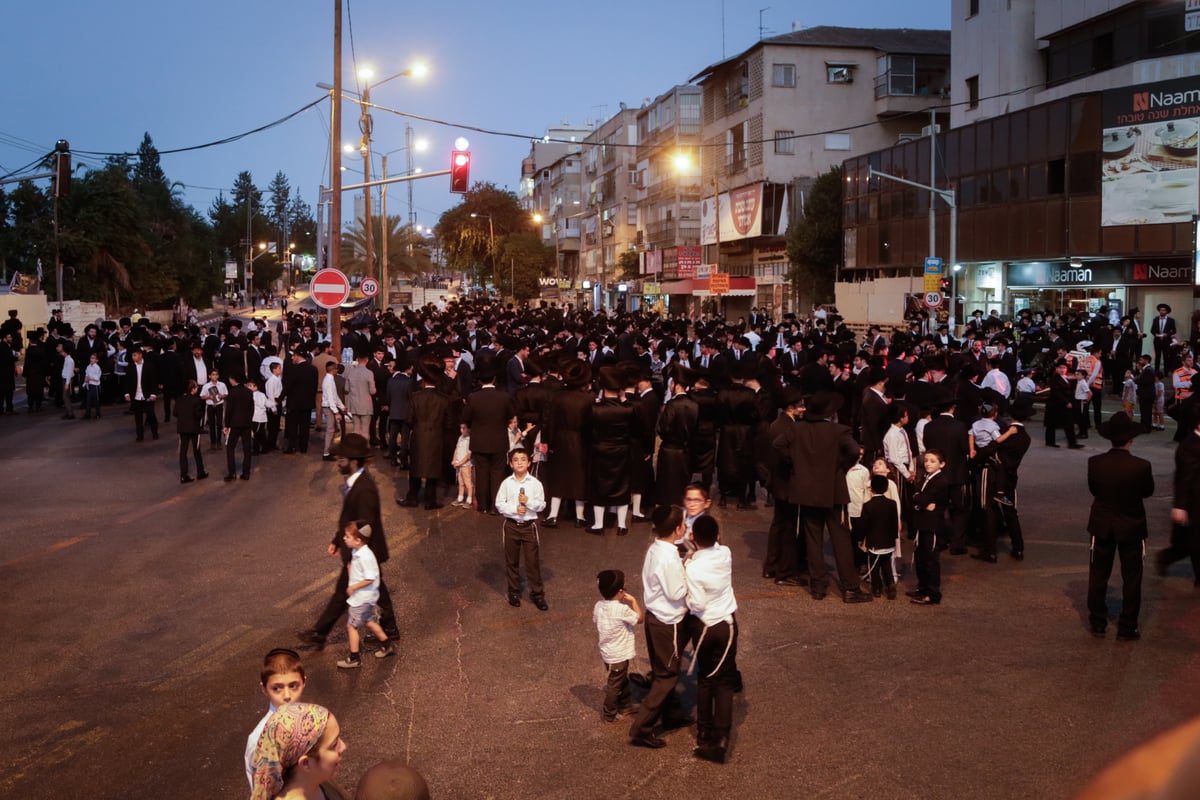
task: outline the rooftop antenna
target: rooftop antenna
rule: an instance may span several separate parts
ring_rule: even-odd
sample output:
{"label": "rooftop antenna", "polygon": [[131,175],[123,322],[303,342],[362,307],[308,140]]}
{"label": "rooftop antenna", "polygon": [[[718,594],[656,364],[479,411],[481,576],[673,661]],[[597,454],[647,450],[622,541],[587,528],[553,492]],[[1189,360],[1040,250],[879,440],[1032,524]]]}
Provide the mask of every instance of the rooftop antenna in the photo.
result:
{"label": "rooftop antenna", "polygon": [[759,17],[759,41],[763,41],[765,30],[763,23],[763,18],[764,12],[771,9],[771,7],[767,7],[759,9],[758,13]]}

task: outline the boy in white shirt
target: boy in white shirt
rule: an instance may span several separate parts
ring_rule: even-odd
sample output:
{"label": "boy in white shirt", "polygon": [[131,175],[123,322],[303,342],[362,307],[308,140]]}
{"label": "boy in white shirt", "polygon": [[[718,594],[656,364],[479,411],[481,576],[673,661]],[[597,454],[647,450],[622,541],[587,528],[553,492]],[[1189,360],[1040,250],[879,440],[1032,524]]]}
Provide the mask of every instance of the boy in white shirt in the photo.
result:
{"label": "boy in white shirt", "polygon": [[282,410],[279,406],[279,399],[282,392],[282,385],[281,376],[283,364],[277,359],[269,365],[269,376],[265,380],[264,392],[267,402],[267,421],[265,443],[266,451],[276,450]]}
{"label": "boy in white shirt", "polygon": [[540,481],[528,473],[531,462],[530,453],[522,447],[509,452],[509,460],[513,473],[501,482],[495,501],[495,509],[507,519],[502,527],[508,587],[508,601],[511,606],[519,607],[521,594],[520,561],[523,553],[531,602],[541,611],[548,611],[548,605],[545,599],[540,566],[540,542],[537,529],[537,514],[546,507],[544,490]]}
{"label": "boy in white shirt", "polygon": [[352,551],[351,559],[347,567],[349,571],[347,632],[350,652],[347,658],[336,663],[337,667],[344,669],[361,668],[360,640],[359,629],[365,626],[378,640],[381,648],[374,653],[377,660],[393,655],[394,651],[378,621],[376,605],[379,597],[380,571],[377,559],[366,543],[372,533],[371,526],[365,521],[347,522],[343,534],[344,542]]}
{"label": "boy in white shirt", "polygon": [[301,701],[306,681],[304,669],[299,656],[293,649],[278,648],[270,651],[264,658],[260,679],[261,687],[269,702],[268,710],[248,737],[244,758],[246,772],[252,791],[254,787],[252,759],[256,747],[266,723],[279,706],[288,703]]}
{"label": "boy in white shirt", "polygon": [[732,587],[732,556],[729,548],[719,543],[719,525],[714,517],[704,516],[694,521],[692,538],[698,548],[684,566],[687,586],[687,605],[690,613],[704,627],[696,643],[693,665],[698,671],[697,710],[697,745],[693,753],[698,758],[719,763],[724,763],[732,722],[732,702],[736,686],[736,658],[738,631],[736,619],[737,604]]}
{"label": "boy in white shirt", "polygon": [[643,614],[635,598],[624,591],[624,573],[619,570],[604,570],[597,575],[598,588],[603,599],[596,602],[593,612],[593,620],[598,632],[600,653],[608,673],[602,718],[607,722],[616,722],[619,716],[631,715],[640,709],[630,703],[629,667],[636,654],[634,628],[643,622]]}
{"label": "boy in white shirt", "polygon": [[322,381],[321,398],[321,404],[324,418],[325,428],[323,459],[327,461],[335,460],[331,453],[333,439],[338,427],[338,421],[345,418],[346,408],[338,391],[336,378],[339,365],[335,362],[328,362],[325,369],[326,373]]}
{"label": "boy in white shirt", "polygon": [[259,383],[256,377],[247,377],[245,384],[252,392],[253,407],[252,416],[252,432],[253,454],[257,455],[266,451],[266,427],[268,419],[268,401],[266,395],[259,390]]}
{"label": "boy in white shirt", "polygon": [[226,384],[219,379],[219,370],[213,368],[209,373],[209,380],[203,384],[200,390],[200,396],[206,402],[207,419],[210,435],[210,450],[219,450],[219,442],[223,425],[223,406],[229,392]]}
{"label": "boy in white shirt", "polygon": [[91,419],[95,409],[95,417],[99,419],[101,415],[100,404],[100,391],[102,376],[102,370],[99,364],[99,353],[92,352],[89,356],[89,363],[85,370],[83,383],[85,414],[84,419]]}

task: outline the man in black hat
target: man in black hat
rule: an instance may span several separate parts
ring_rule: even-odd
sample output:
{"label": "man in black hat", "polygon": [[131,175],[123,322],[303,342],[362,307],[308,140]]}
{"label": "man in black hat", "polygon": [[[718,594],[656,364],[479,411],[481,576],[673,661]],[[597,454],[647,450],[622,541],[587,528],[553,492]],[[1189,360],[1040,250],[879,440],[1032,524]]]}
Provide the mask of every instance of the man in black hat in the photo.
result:
{"label": "man in black hat", "polygon": [[869,602],[873,597],[859,588],[860,579],[855,565],[850,534],[841,521],[839,510],[850,502],[845,472],[857,461],[860,449],[848,427],[832,421],[842,403],[842,395],[822,391],[808,400],[802,420],[776,438],[773,444],[781,459],[789,463],[792,473],[789,488],[790,497],[799,507],[799,516],[806,538],[812,597],[819,601],[826,596],[829,582],[824,557],[824,533],[828,527],[844,603]]}
{"label": "man in black hat", "polygon": [[1087,600],[1091,633],[1097,637],[1103,637],[1108,623],[1107,587],[1115,556],[1120,555],[1122,583],[1122,605],[1118,623],[1117,640],[1131,641],[1139,639],[1138,620],[1140,609],[1144,551],[1144,542],[1148,535],[1144,500],[1155,492],[1151,462],[1131,455],[1130,448],[1132,441],[1141,431],[1127,414],[1118,411],[1098,433],[1111,441],[1112,449],[1088,459],[1088,487],[1094,499],[1086,529],[1092,538]]}
{"label": "man in black hat", "polygon": [[235,451],[239,440],[243,446],[243,461],[240,476],[242,480],[249,480],[252,463],[252,432],[254,406],[253,393],[245,384],[246,377],[235,369],[229,376],[230,389],[225,403],[223,432],[225,436],[227,472],[224,478],[225,482],[232,482],[237,476]]}
{"label": "man in black hat", "polygon": [[1060,357],[1055,363],[1054,372],[1048,380],[1049,394],[1046,401],[1045,445],[1049,447],[1060,447],[1055,441],[1057,427],[1064,430],[1070,449],[1079,449],[1083,446],[1077,443],[1073,417],[1074,397],[1074,385],[1068,376],[1069,363]]}
{"label": "man in black hat", "polygon": [[949,549],[951,555],[963,555],[967,553],[966,536],[970,513],[968,461],[970,457],[969,426],[956,416],[957,402],[950,388],[944,388],[937,393],[935,408],[936,415],[924,428],[922,438],[925,449],[938,449],[945,463],[944,476],[950,487],[950,528]]}
{"label": "man in black hat", "polygon": [[471,454],[476,474],[476,494],[479,504],[479,511],[494,516],[498,515],[495,506],[496,494],[503,479],[509,446],[507,427],[509,420],[518,414],[511,394],[497,388],[497,364],[493,361],[481,365],[479,376],[482,386],[467,397],[460,421],[469,426]]}
{"label": "man in black hat", "polygon": [[125,400],[130,403],[134,417],[137,441],[144,441],[144,427],[148,423],[153,440],[159,439],[155,405],[160,388],[156,370],[153,364],[144,361],[144,355],[140,347],[134,347],[130,353],[130,362],[126,372],[124,390]]}
{"label": "man in black hat", "polygon": [[1175,319],[1169,315],[1172,311],[1171,306],[1165,303],[1159,303],[1157,306],[1158,316],[1152,321],[1150,331],[1153,337],[1154,361],[1154,367],[1156,371],[1162,369],[1162,365],[1166,359],[1169,348],[1177,332]]}
{"label": "man in black hat", "polygon": [[[326,552],[331,556],[340,555],[344,567],[349,563],[352,552],[345,544],[342,534],[347,524],[359,520],[366,520],[371,527],[372,534],[367,543],[381,568],[389,557],[386,535],[383,528],[378,488],[366,465],[370,455],[368,441],[359,433],[347,433],[333,448],[339,473],[345,477],[342,506],[337,526]],[[328,634],[347,608],[348,569],[344,568],[339,571],[339,576],[331,598],[313,628],[298,632],[297,637],[319,650],[323,648]],[[399,636],[392,601],[381,572],[377,605],[380,616],[379,622],[390,641]]]}
{"label": "man in black hat", "polygon": [[285,368],[282,379],[282,390],[279,401],[286,404],[285,440],[286,444],[285,454],[291,454],[295,452],[306,453],[308,449],[310,423],[319,384],[317,368],[307,359],[303,350],[297,349],[292,354],[292,363]]}
{"label": "man in black hat", "polygon": [[1017,507],[1017,495],[1018,471],[1022,460],[1031,445],[1031,439],[1023,424],[1037,413],[1031,401],[1019,400],[1011,407],[1012,423],[1004,434],[978,451],[976,459],[985,465],[980,491],[983,496],[978,501],[986,510],[986,522],[979,552],[971,557],[990,563],[997,563],[996,542],[1001,527],[1009,533],[1012,559],[1022,560],[1024,556],[1024,542]]}

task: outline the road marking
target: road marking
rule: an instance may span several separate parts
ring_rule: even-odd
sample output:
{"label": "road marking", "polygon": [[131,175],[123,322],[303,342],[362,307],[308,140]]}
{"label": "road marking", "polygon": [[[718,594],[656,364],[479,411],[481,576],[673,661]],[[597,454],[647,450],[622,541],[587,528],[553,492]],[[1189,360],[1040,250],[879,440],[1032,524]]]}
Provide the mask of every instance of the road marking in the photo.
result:
{"label": "road marking", "polygon": [[116,524],[121,525],[125,525],[145,517],[157,511],[179,502],[183,499],[183,495],[177,495],[169,499],[148,507],[142,509],[126,516],[116,520]]}
{"label": "road marking", "polygon": [[[338,568],[325,574],[283,599],[275,603],[274,608],[278,610],[284,610],[294,605],[323,587],[328,587],[331,582],[335,582],[344,567],[340,566]],[[416,532],[416,525],[410,524],[401,529],[399,534],[388,537],[389,549],[389,554],[403,552],[413,545],[425,538],[427,534],[417,537],[411,535]]]}
{"label": "road marking", "polygon": [[163,678],[155,682],[152,691],[159,693],[174,689],[180,682],[190,679],[196,675],[210,670],[214,664],[219,663],[223,654],[231,654],[242,646],[241,640],[249,636],[258,635],[263,631],[254,629],[249,625],[239,624],[205,642],[198,647],[168,663],[163,670]]}
{"label": "road marking", "polygon": [[41,549],[1,564],[0,568],[10,567],[46,555],[50,554],[98,536],[99,532],[91,532],[76,536],[58,543],[53,544]]}

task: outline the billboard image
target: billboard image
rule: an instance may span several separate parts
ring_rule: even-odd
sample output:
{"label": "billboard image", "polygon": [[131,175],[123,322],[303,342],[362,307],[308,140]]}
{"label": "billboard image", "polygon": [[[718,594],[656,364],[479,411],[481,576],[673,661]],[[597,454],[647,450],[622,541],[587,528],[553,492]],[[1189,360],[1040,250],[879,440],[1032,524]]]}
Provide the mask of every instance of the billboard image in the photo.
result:
{"label": "billboard image", "polygon": [[719,197],[719,214],[711,196],[701,200],[701,245],[715,244],[718,239],[725,242],[762,236],[762,227],[763,184],[758,183],[721,193]]}
{"label": "billboard image", "polygon": [[1198,167],[1198,144],[1200,140],[1200,78],[1187,78],[1161,83],[1128,87],[1105,91],[1103,101],[1102,172],[1102,226],[1141,224],[1188,222],[1200,209],[1200,171]]}

